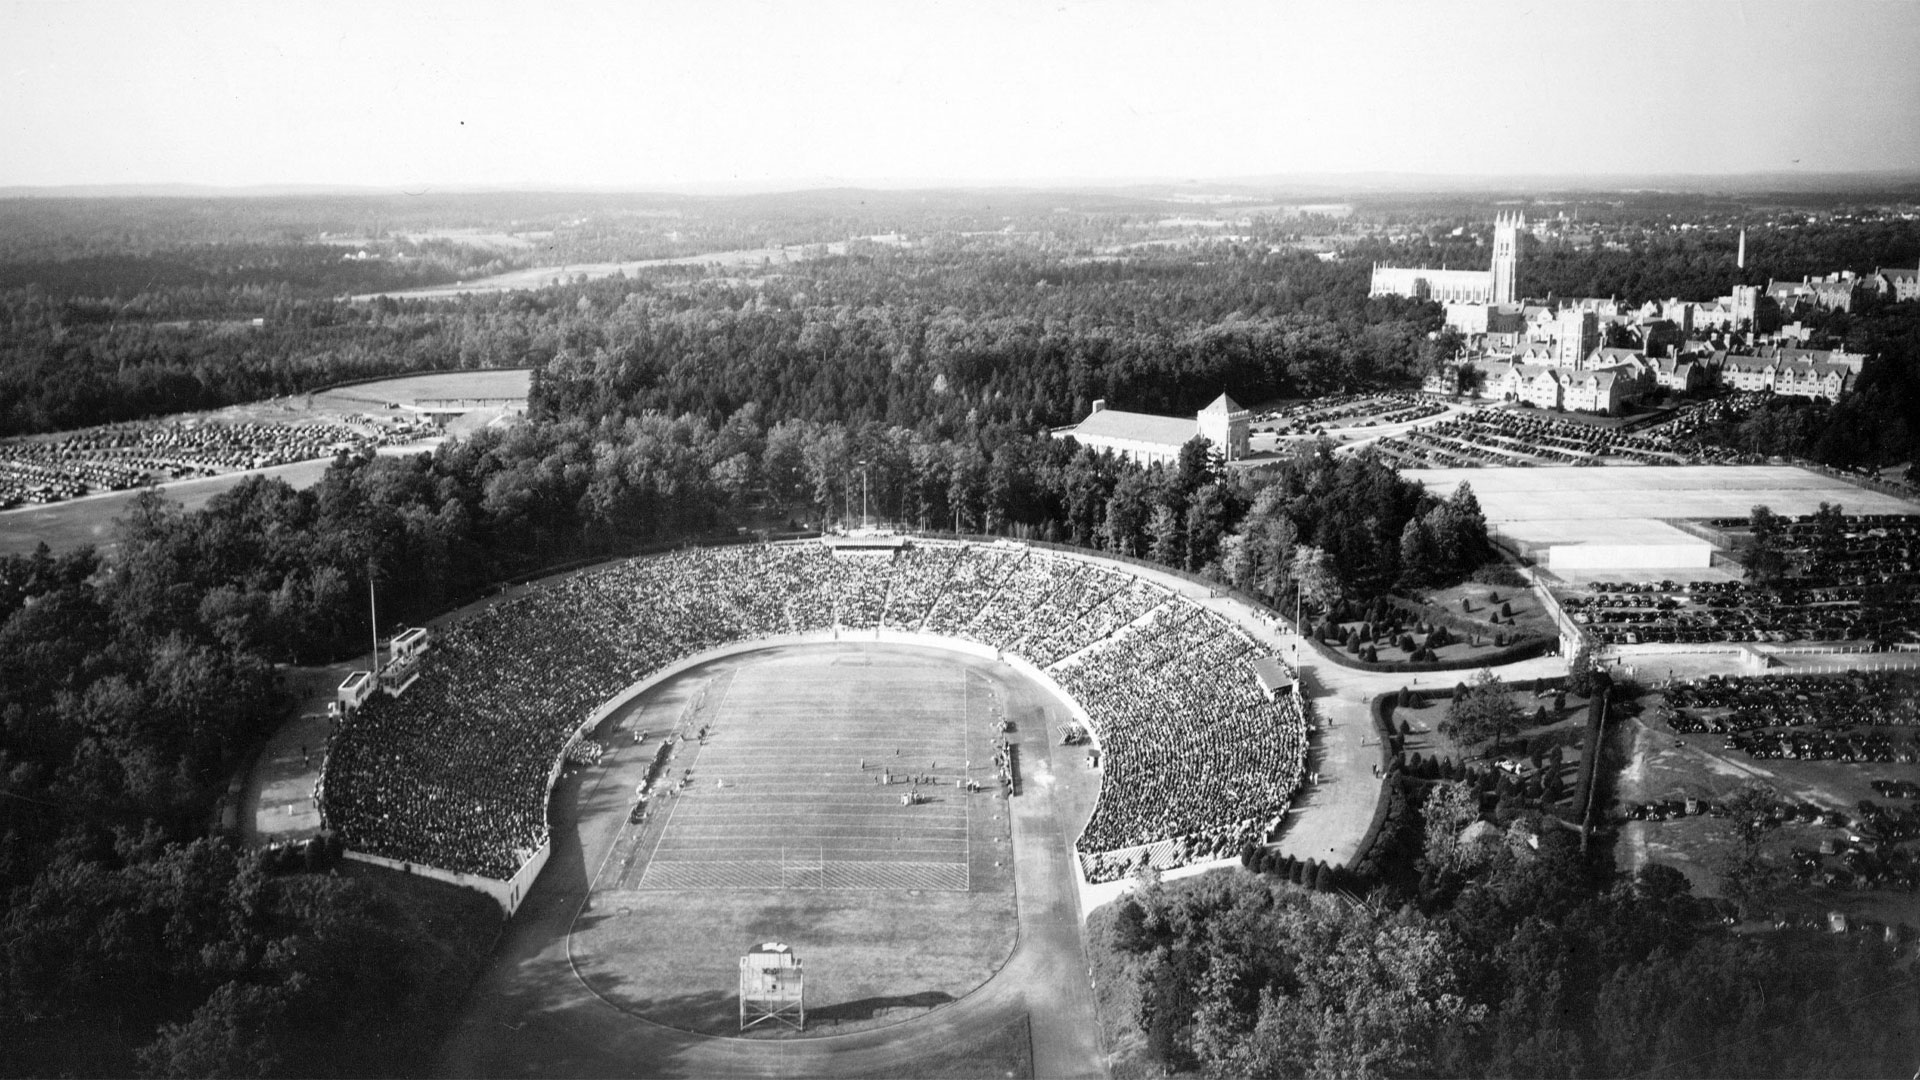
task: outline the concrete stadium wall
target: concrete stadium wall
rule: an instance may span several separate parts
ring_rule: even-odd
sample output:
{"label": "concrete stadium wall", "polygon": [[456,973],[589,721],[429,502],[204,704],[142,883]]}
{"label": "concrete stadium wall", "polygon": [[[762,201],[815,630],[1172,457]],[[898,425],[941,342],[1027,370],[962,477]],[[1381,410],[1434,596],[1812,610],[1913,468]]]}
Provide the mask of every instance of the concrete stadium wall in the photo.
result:
{"label": "concrete stadium wall", "polygon": [[344,858],[477,890],[487,895],[500,904],[506,917],[511,917],[526,897],[534,881],[547,863],[551,853],[551,840],[544,843],[512,878],[504,880],[446,870],[421,863],[408,863],[376,855],[349,850],[344,853]]}
{"label": "concrete stadium wall", "polygon": [[1705,569],[1711,565],[1712,547],[1704,542],[1687,544],[1549,544],[1547,566],[1553,570]]}

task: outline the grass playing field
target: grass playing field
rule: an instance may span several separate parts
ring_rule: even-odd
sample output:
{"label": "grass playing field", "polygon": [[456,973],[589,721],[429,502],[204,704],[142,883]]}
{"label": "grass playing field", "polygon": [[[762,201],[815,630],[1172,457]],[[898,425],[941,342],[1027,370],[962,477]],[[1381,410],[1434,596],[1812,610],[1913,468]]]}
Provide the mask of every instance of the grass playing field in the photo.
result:
{"label": "grass playing field", "polygon": [[[976,677],[961,668],[849,656],[826,664],[776,663],[737,674],[722,685],[696,769],[672,803],[639,887],[653,889],[786,887],[967,890],[969,883],[969,820],[972,803],[988,801],[963,789],[968,750],[964,722]],[[992,761],[983,761],[973,775],[992,781]]]}
{"label": "grass playing field", "polygon": [[1624,466],[1600,468],[1501,468],[1417,470],[1406,473],[1440,498],[1447,498],[1462,480],[1469,482],[1489,521],[1521,533],[1523,523],[1548,520],[1564,531],[1573,528],[1565,523],[1583,519],[1595,523],[1596,535],[1606,536],[1619,519],[1745,517],[1755,504],[1766,504],[1777,513],[1793,515],[1811,514],[1822,501],[1842,504],[1849,514],[1912,513],[1916,507],[1904,500],[1858,488],[1841,480],[1791,466],[1712,466],[1638,467]]}
{"label": "grass playing field", "polygon": [[[672,1027],[719,1034],[738,1030],[737,957],[759,941],[790,943],[807,968],[809,1034],[832,1034],[906,1019],[964,995],[991,976],[1012,950],[1015,928],[1007,805],[999,796],[992,747],[1006,708],[1005,669],[952,654],[903,648],[839,645],[775,650],[716,662],[656,688],[620,724],[614,743],[646,730],[645,757],[660,738],[684,731],[658,809],[644,826],[627,825],[597,875],[570,944],[575,967],[596,993],[621,1008]],[[968,774],[982,783],[976,794],[961,786]]]}

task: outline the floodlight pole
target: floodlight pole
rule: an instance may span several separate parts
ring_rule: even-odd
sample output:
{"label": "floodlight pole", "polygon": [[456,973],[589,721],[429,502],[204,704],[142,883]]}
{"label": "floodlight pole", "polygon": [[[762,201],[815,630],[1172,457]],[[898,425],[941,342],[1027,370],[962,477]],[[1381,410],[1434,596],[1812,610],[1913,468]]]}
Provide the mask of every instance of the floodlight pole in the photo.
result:
{"label": "floodlight pole", "polygon": [[862,469],[863,481],[863,511],[862,526],[863,530],[869,528],[869,497],[870,493],[869,476],[869,463],[863,460],[859,463]]}

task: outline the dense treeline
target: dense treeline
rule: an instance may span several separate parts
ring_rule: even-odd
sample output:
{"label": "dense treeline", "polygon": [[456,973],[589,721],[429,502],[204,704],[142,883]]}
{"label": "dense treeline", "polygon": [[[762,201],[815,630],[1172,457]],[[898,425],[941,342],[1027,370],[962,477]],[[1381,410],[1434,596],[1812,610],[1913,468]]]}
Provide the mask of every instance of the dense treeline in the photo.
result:
{"label": "dense treeline", "polygon": [[375,373],[553,364],[542,397],[553,416],[622,408],[698,414],[715,423],[752,399],[774,416],[938,426],[945,435],[980,422],[1061,423],[1081,416],[1095,397],[1136,409],[1191,412],[1226,388],[1248,401],[1408,381],[1438,362],[1426,334],[1438,327],[1438,307],[1393,299],[1366,300],[1364,269],[1295,255],[1256,255],[1209,264],[1162,253],[1118,263],[1075,263],[1024,252],[876,252],[796,263],[765,279],[743,281],[683,270],[447,302],[391,301],[352,304],[261,292],[265,326],[206,333],[115,321],[27,290],[0,296],[0,434],[50,430],[288,393]]}
{"label": "dense treeline", "polygon": [[1920,302],[1866,304],[1852,313],[1827,313],[1817,320],[1834,341],[1869,357],[1849,391],[1837,403],[1787,396],[1775,397],[1751,408],[1724,411],[1699,431],[1700,438],[1750,454],[1807,459],[1838,468],[1866,470],[1914,460],[1916,434],[1920,432]]}
{"label": "dense treeline", "polygon": [[[193,513],[147,498],[126,518],[110,561],[85,551],[0,560],[0,1073],[359,1074],[417,1069],[430,1040],[404,1037],[443,1019],[475,958],[432,951],[429,934],[373,884],[319,873],[283,873],[207,834],[216,797],[289,703],[272,665],[350,656],[363,645],[368,584],[380,593],[384,632],[442,611],[506,577],[569,561],[705,536],[874,516],[924,527],[1031,537],[1132,555],[1207,574],[1279,603],[1332,603],[1453,580],[1488,556],[1484,520],[1467,487],[1442,503],[1365,453],[1339,458],[1317,444],[1257,472],[1224,469],[1195,442],[1171,465],[1142,470],[1042,433],[1105,398],[1118,407],[1187,415],[1224,390],[1246,401],[1407,382],[1438,361],[1436,306],[1365,297],[1367,267],[1239,243],[1094,255],[1095,246],[1152,232],[1108,218],[979,196],[942,219],[986,230],[1033,226],[1032,236],[954,237],[906,251],[879,245],[739,276],[683,269],[447,303],[344,303],[318,295],[374,261],[323,260],[284,234],[285,208],[250,203],[254,218],[200,250],[203,234],[87,225],[77,209],[4,252],[37,283],[0,292],[0,433],[40,431],[290,393],[341,379],[460,367],[535,366],[533,421],[408,458],[341,461],[311,490],[251,479]],[[1161,1061],[1302,1072],[1377,1061],[1380,1071],[1627,1071],[1697,1061],[1696,1033],[1660,1027],[1707,971],[1745,980],[1767,955],[1707,951],[1665,883],[1615,885],[1563,851],[1549,829],[1538,862],[1432,881],[1407,914],[1352,921],[1347,930],[1279,895],[1220,901],[1246,933],[1142,913],[1131,949],[1147,967]],[[1750,433],[1837,456],[1888,453],[1912,432],[1874,419],[1913,400],[1910,364],[1865,378],[1851,443],[1828,445],[1848,402]],[[705,226],[683,207],[663,209],[663,244],[799,242],[874,226],[850,195],[798,200],[769,222]],[[1672,1057],[1610,1058],[1591,1016],[1617,999]],[[1739,1014],[1742,1033],[1819,992],[1845,993],[1855,969],[1830,964]],[[1858,317],[1842,330],[1916,355],[1912,312]],[[574,251],[611,250],[633,232],[586,220]],[[164,320],[257,314],[265,325],[167,326]],[[1579,927],[1607,942],[1600,961],[1577,960]],[[61,219],[85,238],[71,251],[54,241]],[[469,256],[423,243],[456,272]],[[1393,1010],[1432,1002],[1411,1024]]]}
{"label": "dense treeline", "polygon": [[[1819,221],[1791,224],[1747,224],[1747,267],[1735,268],[1741,220],[1736,216],[1697,230],[1669,231],[1670,223],[1656,220],[1614,224],[1606,233],[1618,247],[1590,244],[1576,246],[1552,235],[1544,239],[1522,234],[1518,288],[1526,298],[1603,297],[1631,304],[1675,298],[1704,301],[1728,295],[1735,284],[1766,285],[1770,280],[1797,280],[1849,270],[1861,275],[1882,268],[1913,268],[1920,263],[1920,222],[1891,218],[1860,221]],[[1395,242],[1372,238],[1355,244],[1346,253],[1350,260],[1396,265],[1480,269],[1490,264],[1491,253],[1485,238],[1492,210],[1463,222],[1468,231],[1458,237],[1436,227],[1423,236]]]}
{"label": "dense treeline", "polygon": [[1257,255],[1202,264],[1163,255],[1114,263],[1070,263],[1016,252],[992,255],[899,254],[832,260],[781,280],[639,296],[615,282],[584,286],[582,302],[607,313],[589,333],[577,336],[540,384],[539,399],[553,415],[654,409],[716,418],[756,399],[774,416],[937,424],[949,435],[971,420],[1060,425],[1084,416],[1095,398],[1140,411],[1189,414],[1226,389],[1247,402],[1408,381],[1437,361],[1426,335],[1439,327],[1437,307],[1394,299],[1366,300],[1364,268],[1296,255]]}
{"label": "dense treeline", "polygon": [[[52,229],[0,264],[0,434],[54,430],[283,394],[372,374],[503,366],[555,367],[555,413],[620,406],[722,418],[752,399],[774,416],[940,426],[946,436],[973,420],[1057,425],[1080,417],[1094,398],[1145,411],[1187,412],[1225,388],[1245,401],[1410,383],[1444,360],[1437,306],[1365,297],[1370,263],[1483,266],[1487,249],[1471,236],[1446,233],[1398,243],[1363,238],[1332,263],[1261,241],[1289,225],[1261,218],[1248,238],[1185,250],[1125,243],[1158,230],[1136,201],[1089,198],[1085,212],[1063,215],[1028,198],[955,197],[933,212],[894,198],[865,203],[844,192],[751,203],[761,217],[730,224],[714,203],[671,202],[643,213],[566,218],[557,234],[589,233],[640,248],[793,242],[856,235],[891,221],[980,227],[925,235],[913,249],[856,243],[852,255],[746,268],[737,276],[685,266],[525,293],[436,301],[343,302],[333,296],[563,259],[552,243],[528,250],[473,248],[434,238],[383,240],[376,260],[342,259],[343,248],[288,239],[258,225],[212,231],[226,239],[187,246],[165,230],[79,231],[85,255],[49,255]],[[1525,239],[1522,288],[1530,295],[1613,295],[1626,300],[1721,296],[1733,282],[1730,228],[1673,234],[1648,226],[1624,250],[1581,250]],[[1751,280],[1920,260],[1915,223],[1877,220],[1759,228],[1750,235]],[[186,328],[155,323],[256,317],[266,325]],[[378,219],[385,207],[349,211]],[[1032,227],[1006,234],[1001,221]]]}
{"label": "dense treeline", "polygon": [[[0,917],[0,1074],[357,1075],[423,1067],[419,1027],[441,1022],[477,966],[484,939],[443,952],[398,900],[361,881],[304,873],[273,876],[261,854],[206,835],[215,799],[246,754],[285,716],[287,697],[265,655],[241,643],[228,594],[200,588],[191,561],[233,543],[234,505],[262,495],[258,488],[200,518],[189,518],[151,499],[129,524],[127,554],[104,566],[90,550],[0,559]],[[490,903],[475,895],[463,921],[484,928]]]}
{"label": "dense treeline", "polygon": [[342,460],[308,491],[255,477],[189,514],[150,494],[124,519],[110,564],[88,551],[0,560],[0,896],[0,1030],[25,1072],[72,1067],[86,1055],[59,1047],[100,1024],[115,1032],[88,1070],[170,1074],[385,1072],[377,1048],[408,1023],[432,1023],[471,959],[426,954],[404,941],[405,920],[356,883],[312,875],[266,876],[259,858],[203,837],[213,802],[242,757],[285,713],[272,662],[324,660],[359,649],[369,579],[380,595],[387,629],[437,612],[513,571],[700,534],[788,507],[812,520],[851,516],[864,504],[886,517],[1074,542],[1222,574],[1221,550],[1237,551],[1255,589],[1311,588],[1313,601],[1380,588],[1401,576],[1396,539],[1409,528],[1444,527],[1459,561],[1422,573],[1462,573],[1486,551],[1484,524],[1463,514],[1472,496],[1443,505],[1368,456],[1334,460],[1328,446],[1312,447],[1265,479],[1223,470],[1195,440],[1172,467],[1136,468],[1062,440],[952,441],[924,439],[903,428],[790,420],[763,427],[751,405],[719,425],[651,413],[520,425],[411,457]]}
{"label": "dense treeline", "polygon": [[1706,917],[1679,872],[1653,865],[1629,880],[1581,856],[1576,833],[1524,823],[1466,852],[1419,900],[1359,903],[1339,895],[1312,895],[1282,880],[1232,870],[1143,889],[1093,916],[1091,927],[1104,1010],[1119,1029],[1117,1074],[1141,1074],[1154,1067],[1206,1075],[1338,1077],[1501,1076],[1869,1076],[1906,1074],[1920,1048],[1920,999],[1887,948],[1814,936],[1739,936]]}

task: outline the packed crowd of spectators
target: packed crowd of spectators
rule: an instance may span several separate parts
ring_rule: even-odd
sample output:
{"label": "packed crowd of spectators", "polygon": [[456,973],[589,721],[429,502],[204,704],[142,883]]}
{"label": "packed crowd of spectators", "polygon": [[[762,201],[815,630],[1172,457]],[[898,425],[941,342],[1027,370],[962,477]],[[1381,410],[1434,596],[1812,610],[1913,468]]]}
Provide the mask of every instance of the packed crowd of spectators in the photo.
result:
{"label": "packed crowd of spectators", "polygon": [[[1105,595],[1068,617],[1052,619],[1029,635],[1019,648],[1021,653],[1037,665],[1045,667],[1068,657],[1076,649],[1105,639],[1171,598],[1164,589],[1109,572],[1101,590]],[[1053,608],[1054,614],[1064,614],[1066,608]],[[1110,591],[1105,587],[1118,584],[1118,588]]]}
{"label": "packed crowd of spectators", "polygon": [[931,632],[1018,652],[1030,638],[1046,657],[1074,657],[1062,677],[1099,727],[1107,785],[1081,848],[1089,853],[1171,837],[1229,855],[1283,814],[1304,762],[1305,727],[1291,705],[1266,701],[1247,667],[1254,643],[1222,618],[1177,599],[1167,590],[1083,560],[1016,548],[928,543],[889,557],[797,544],[701,548],[617,563],[535,586],[439,632],[414,686],[401,698],[379,694],[340,722],[330,737],[320,802],[325,821],[353,850],[500,879],[511,877],[546,840],[546,802],[553,771],[597,707],[620,690],[682,658],[729,643],[789,633],[872,626]]}
{"label": "packed crowd of spectators", "polygon": [[976,547],[952,566],[949,577],[925,616],[920,628],[924,632],[955,637],[973,621],[1021,562],[1021,557],[1015,552]]}
{"label": "packed crowd of spectators", "polygon": [[1191,856],[1234,854],[1250,843],[1264,843],[1283,818],[1301,780],[1306,756],[1306,723],[1290,698],[1269,699],[1258,686],[1249,664],[1259,650],[1245,633],[1214,613],[1181,601],[1158,607],[1146,621],[1056,669],[1053,676],[1086,710],[1098,732],[1105,776],[1099,803],[1077,845],[1095,879],[1124,872],[1126,866],[1097,856],[1164,840],[1182,839]]}
{"label": "packed crowd of spectators", "polygon": [[131,489],[149,483],[285,464],[416,439],[431,431],[411,424],[373,427],[323,422],[292,424],[170,421],[130,423],[86,430],[55,438],[20,438],[0,442],[0,510],[27,503],[49,503],[94,493]]}

